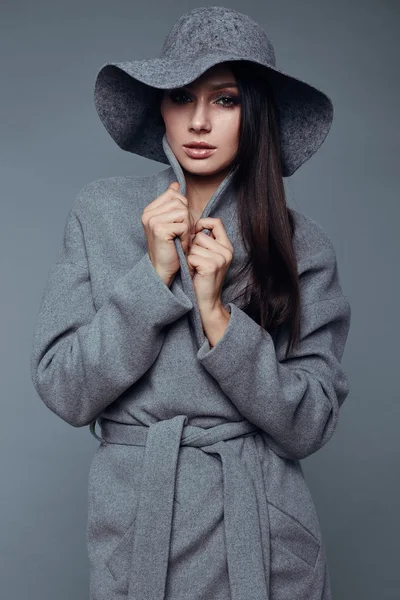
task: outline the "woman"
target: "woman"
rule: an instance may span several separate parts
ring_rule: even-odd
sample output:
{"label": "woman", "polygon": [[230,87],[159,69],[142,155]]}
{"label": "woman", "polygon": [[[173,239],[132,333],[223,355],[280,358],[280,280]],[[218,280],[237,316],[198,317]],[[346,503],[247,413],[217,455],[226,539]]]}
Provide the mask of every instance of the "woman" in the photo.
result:
{"label": "woman", "polygon": [[[334,246],[323,228],[309,217],[286,206],[283,181],[319,149],[332,122],[332,103],[324,93],[276,68],[273,48],[264,31],[249,17],[230,9],[212,6],[195,9],[181,16],[169,34],[158,59],[103,64],[95,83],[95,104],[103,124],[120,148],[169,165],[156,175],[111,177],[93,181],[82,188],[69,212],[62,247],[48,278],[35,331],[31,367],[34,386],[48,408],[75,427],[88,425],[100,443],[90,467],[87,539],[90,564],[90,600],[122,599],[181,600],[329,600],[332,594],[318,517],[299,461],[325,445],[334,433],[340,408],[350,389],[341,361],[350,325],[350,305],[340,285]],[[189,148],[201,141],[213,147],[206,150]],[[102,435],[95,433],[96,420]]]}

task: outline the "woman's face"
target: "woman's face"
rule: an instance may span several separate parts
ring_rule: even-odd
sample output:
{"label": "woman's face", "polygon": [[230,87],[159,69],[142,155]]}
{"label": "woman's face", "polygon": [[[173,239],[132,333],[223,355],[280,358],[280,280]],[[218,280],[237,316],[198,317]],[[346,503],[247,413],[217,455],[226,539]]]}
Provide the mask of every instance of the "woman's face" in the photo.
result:
{"label": "woman's face", "polygon": [[[238,150],[240,117],[241,111],[239,92],[236,82],[231,70],[227,65],[219,64],[209,69],[193,82],[185,87],[165,90],[161,102],[161,113],[164,120],[168,142],[173,152],[183,169],[193,174],[202,175],[214,175],[219,172],[228,169]],[[196,158],[189,155],[189,151],[185,150],[185,144],[202,141],[215,147],[207,157]]]}

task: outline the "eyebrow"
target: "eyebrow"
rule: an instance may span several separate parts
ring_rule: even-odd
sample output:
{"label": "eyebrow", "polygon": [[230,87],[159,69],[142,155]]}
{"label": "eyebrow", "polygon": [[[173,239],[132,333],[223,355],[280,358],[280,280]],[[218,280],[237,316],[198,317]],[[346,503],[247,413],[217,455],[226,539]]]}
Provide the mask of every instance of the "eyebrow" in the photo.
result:
{"label": "eyebrow", "polygon": [[[238,87],[236,83],[234,82],[229,81],[225,82],[221,82],[213,84],[210,84],[208,87],[212,90],[216,90],[224,88],[236,88]],[[182,88],[186,88],[188,89],[193,86],[191,84],[186,86],[182,86]]]}

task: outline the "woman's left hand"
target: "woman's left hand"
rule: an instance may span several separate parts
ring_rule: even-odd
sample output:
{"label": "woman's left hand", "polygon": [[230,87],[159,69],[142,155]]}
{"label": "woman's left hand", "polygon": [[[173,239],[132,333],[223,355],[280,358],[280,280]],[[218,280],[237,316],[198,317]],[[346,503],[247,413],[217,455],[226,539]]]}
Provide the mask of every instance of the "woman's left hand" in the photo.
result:
{"label": "woman's left hand", "polygon": [[[220,218],[205,217],[198,220],[194,227],[194,236],[187,255],[187,260],[200,310],[209,313],[222,306],[221,296],[222,286],[233,256],[233,248]],[[209,235],[200,231],[205,228],[211,230]]]}

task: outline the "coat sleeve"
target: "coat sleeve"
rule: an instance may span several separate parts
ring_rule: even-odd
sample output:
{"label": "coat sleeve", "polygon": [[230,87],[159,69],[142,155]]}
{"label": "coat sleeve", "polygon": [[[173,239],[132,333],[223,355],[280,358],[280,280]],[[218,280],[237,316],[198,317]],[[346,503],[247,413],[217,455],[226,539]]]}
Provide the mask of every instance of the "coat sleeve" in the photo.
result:
{"label": "coat sleeve", "polygon": [[341,365],[341,361],[350,325],[351,307],[340,286],[335,250],[328,238],[323,249],[299,261],[298,267],[301,296],[301,319],[300,344],[285,358],[285,353],[288,334],[280,335],[275,343],[270,334],[235,304],[229,303],[227,307],[231,314],[228,325],[223,335],[211,349],[207,339],[198,351],[197,357],[244,417],[261,428],[265,434],[266,441],[275,453],[282,457],[294,460],[303,459],[320,449],[332,436],[337,424],[340,407],[349,393],[349,381]]}
{"label": "coat sleeve", "polygon": [[34,331],[30,363],[31,376],[35,389],[45,404],[56,414],[69,424],[77,427],[87,425],[123,392],[143,375],[153,363],[161,350],[165,334],[164,327],[176,320],[192,308],[192,303],[179,288],[173,293],[156,271],[147,253],[122,276],[115,283],[107,301],[96,311],[92,298],[90,277],[81,224],[76,211],[72,207],[67,218],[61,250],[48,275]]}

